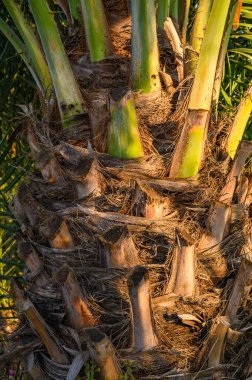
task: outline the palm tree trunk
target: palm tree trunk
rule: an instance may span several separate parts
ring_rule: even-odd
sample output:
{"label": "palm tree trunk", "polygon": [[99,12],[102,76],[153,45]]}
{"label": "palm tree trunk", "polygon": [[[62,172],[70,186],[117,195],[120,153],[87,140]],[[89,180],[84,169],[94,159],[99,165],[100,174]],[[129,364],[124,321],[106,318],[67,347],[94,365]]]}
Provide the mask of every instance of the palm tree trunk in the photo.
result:
{"label": "palm tree trunk", "polygon": [[[13,296],[20,314],[20,327],[10,338],[12,345],[12,358],[18,355],[25,358],[26,368],[34,379],[41,374],[50,380],[59,380],[91,376],[109,380],[123,378],[149,379],[170,378],[201,379],[233,376],[235,370],[239,379],[246,370],[251,342],[242,332],[249,328],[249,301],[245,291],[252,270],[249,249],[251,242],[251,224],[249,220],[250,178],[244,177],[243,169],[251,152],[251,143],[241,141],[231,168],[220,145],[211,147],[204,168],[197,178],[187,178],[198,173],[202,160],[211,108],[212,90],[219,51],[229,6],[227,2],[214,1],[205,36],[201,49],[189,104],[183,104],[187,120],[175,150],[169,178],[171,154],[177,141],[179,119],[184,117],[177,108],[175,115],[159,78],[159,69],[172,53],[166,41],[157,43],[155,1],[132,1],[132,37],[127,31],[130,21],[127,17],[125,33],[114,33],[115,28],[108,28],[114,48],[122,52],[122,56],[92,55],[106,45],[105,22],[102,3],[82,0],[86,38],[92,62],[85,58],[71,64],[79,78],[75,76],[46,1],[41,6],[34,0],[30,0],[31,9],[38,29],[60,108],[62,120],[48,109],[41,117],[31,113],[26,118],[28,139],[37,168],[19,188],[14,199],[16,217],[20,225],[19,255],[27,266],[22,287],[15,281],[12,285]],[[87,110],[91,119],[76,125],[74,116]],[[231,326],[242,334],[244,340],[230,343]],[[113,0],[113,25],[121,20],[117,15],[122,3]],[[2,369],[10,360],[10,350],[0,358]],[[34,355],[35,366],[28,363],[27,350]],[[33,343],[20,353],[20,346],[22,341]],[[95,47],[93,31],[101,38]],[[130,56],[130,38],[132,38],[132,60]],[[238,214],[236,201],[243,210]],[[96,24],[96,16],[104,21]],[[84,108],[80,87],[85,98]],[[41,344],[36,346],[35,335]],[[128,14],[125,2],[124,14]]]}

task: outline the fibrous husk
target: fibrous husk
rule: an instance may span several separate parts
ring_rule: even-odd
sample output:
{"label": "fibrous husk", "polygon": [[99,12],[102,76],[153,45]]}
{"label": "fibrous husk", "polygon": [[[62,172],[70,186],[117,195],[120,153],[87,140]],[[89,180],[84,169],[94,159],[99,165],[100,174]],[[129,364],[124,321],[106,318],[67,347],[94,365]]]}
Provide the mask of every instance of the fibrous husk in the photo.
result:
{"label": "fibrous husk", "polygon": [[[235,191],[238,181],[232,177],[233,188],[232,202],[220,197],[220,192],[231,179],[228,175],[231,165],[221,150],[220,132],[216,132],[216,126],[210,119],[209,142],[206,148],[206,160],[198,177],[182,180],[167,177],[177,139],[185,120],[191,81],[186,79],[178,89],[185,88],[188,92],[174,114],[168,94],[164,90],[159,99],[145,106],[136,108],[145,154],[144,158],[126,160],[113,158],[106,154],[107,94],[111,89],[128,84],[130,50],[129,19],[118,20],[118,12],[109,21],[116,49],[123,57],[112,56],[99,63],[91,63],[86,55],[79,60],[84,45],[81,34],[71,36],[67,46],[69,58],[79,57],[72,64],[82,91],[91,109],[89,121],[85,115],[69,130],[59,131],[52,120],[57,116],[55,111],[48,112],[42,123],[34,118],[33,134],[39,148],[54,161],[60,177],[53,183],[48,176],[35,172],[29,177],[29,186],[22,185],[15,198],[15,211],[21,226],[22,240],[29,241],[36,254],[37,262],[36,273],[26,272],[24,299],[28,298],[57,340],[58,345],[70,362],[61,365],[50,358],[47,350],[36,338],[36,332],[29,327],[22,314],[19,327],[10,339],[14,355],[7,351],[0,359],[0,364],[12,361],[15,355],[26,356],[33,349],[35,361],[48,379],[61,380],[65,378],[76,355],[91,348],[97,336],[105,339],[113,354],[113,359],[125,371],[129,362],[136,379],[211,379],[229,376],[238,379],[250,375],[248,364],[251,330],[241,331],[249,327],[249,282],[240,300],[238,312],[230,325],[235,335],[243,334],[242,342],[227,331],[225,344],[221,345],[220,363],[214,368],[202,368],[208,364],[202,361],[196,370],[195,363],[203,346],[208,346],[209,321],[219,321],[224,312],[228,294],[232,296],[232,289],[223,290],[229,280],[233,283],[242,254],[249,259],[251,252],[251,223],[248,216],[250,201],[250,177],[247,191],[244,187],[248,181],[244,178],[237,197]],[[75,325],[65,303],[76,294],[94,317],[99,334],[90,334],[88,343],[87,326]],[[161,46],[161,69],[176,80],[176,67],[171,64],[172,53],[164,42]],[[182,281],[187,269],[185,264],[172,264],[175,250],[190,251],[190,287]],[[198,244],[204,232],[218,233],[213,245],[203,248]],[[140,340],[133,338],[139,315],[142,322],[146,313],[149,329],[142,327]],[[207,217],[222,204],[222,219],[228,227],[220,229],[214,217]],[[61,279],[53,276],[62,266],[74,275]],[[43,169],[46,159],[36,151],[34,156],[38,169]],[[114,0],[107,3],[107,11],[116,4],[121,13],[122,2]],[[181,265],[180,276],[173,277],[173,268]],[[46,274],[42,285],[38,280],[42,273]],[[140,264],[140,277],[133,275]],[[183,244],[177,240],[178,232],[183,238]],[[67,287],[71,285],[75,289],[72,294]],[[209,269],[216,271],[214,277]],[[211,141],[220,144],[214,147]],[[148,211],[149,206],[155,215]],[[230,208],[232,216],[228,219]],[[125,3],[123,7],[126,16]]]}

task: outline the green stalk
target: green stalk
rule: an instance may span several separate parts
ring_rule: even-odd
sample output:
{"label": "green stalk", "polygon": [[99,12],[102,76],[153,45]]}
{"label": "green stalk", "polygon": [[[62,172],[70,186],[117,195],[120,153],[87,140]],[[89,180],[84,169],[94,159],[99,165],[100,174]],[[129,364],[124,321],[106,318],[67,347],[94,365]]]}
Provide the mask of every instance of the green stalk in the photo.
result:
{"label": "green stalk", "polygon": [[157,17],[157,22],[159,27],[162,28],[163,28],[163,25],[169,15],[170,9],[170,0],[158,0]]}
{"label": "green stalk", "polygon": [[62,121],[64,126],[67,127],[71,125],[73,116],[83,114],[84,109],[83,100],[79,89],[74,77],[68,58],[66,54],[55,23],[46,0],[29,0],[30,7],[37,26],[48,64],[57,98]]}
{"label": "green stalk", "polygon": [[195,176],[198,172],[204,158],[204,148],[209,118],[216,68],[225,25],[231,0],[222,1],[214,0],[213,6],[211,11],[202,45],[196,70],[188,107],[188,115],[176,148],[171,167],[170,176],[175,177],[183,178]]}
{"label": "green stalk", "polygon": [[[181,32],[181,42],[183,47],[185,47],[186,44],[187,30],[189,15],[190,6],[191,0],[184,0],[182,1],[180,0],[179,5],[179,16],[180,16],[182,16],[181,20],[180,20],[179,21]],[[179,17],[179,19],[181,18]]]}
{"label": "green stalk", "polygon": [[31,73],[39,89],[43,94],[44,90],[41,83],[39,78],[31,64],[30,60],[26,47],[20,39],[4,20],[0,17],[0,30],[5,36],[13,46],[24,62]]}
{"label": "green stalk", "polygon": [[170,0],[170,17],[172,17],[177,23],[178,21],[179,16],[178,7],[178,0]]}
{"label": "green stalk", "polygon": [[204,148],[208,118],[209,113],[206,111],[202,111],[198,110],[196,111],[189,111],[187,117],[186,121],[176,147],[172,162],[170,173],[170,177],[179,178],[186,178],[195,176],[198,172],[200,167],[203,160]]}
{"label": "green stalk", "polygon": [[131,2],[132,8],[132,68],[131,66],[132,74],[132,84],[133,90],[141,94],[146,95],[159,96],[161,89],[161,85],[159,77],[159,55],[157,39],[156,18],[155,0],[138,0]]}
{"label": "green stalk", "polygon": [[179,172],[178,178],[184,178],[193,177],[198,171],[201,161],[203,147],[202,146],[202,142],[204,134],[204,130],[201,126],[193,125],[188,132],[188,137],[186,149],[184,155]]}
{"label": "green stalk", "polygon": [[189,51],[189,55],[188,72],[191,73],[195,71],[198,59],[206,29],[213,2],[213,0],[200,0],[196,14],[195,19],[191,33],[190,44],[192,50]]}
{"label": "green stalk", "polygon": [[228,45],[230,37],[232,30],[233,22],[237,7],[238,1],[234,0],[232,5],[230,9],[229,18],[226,28],[221,47],[218,59],[218,62],[216,70],[214,86],[213,95],[213,105],[215,106],[218,104],[220,93],[222,78],[223,69],[227,52]]}
{"label": "green stalk", "polygon": [[32,29],[26,20],[18,4],[16,4],[14,0],[2,0],[16,26],[21,36],[26,47],[27,53],[30,59],[30,64],[31,64],[39,79],[42,87],[45,94],[52,89],[52,85],[51,78],[46,61],[39,45],[39,43]]}
{"label": "green stalk", "polygon": [[85,31],[88,46],[92,62],[96,62],[104,59],[111,54],[111,50],[112,52],[110,37],[107,22],[103,5],[102,0],[80,0],[81,2]]}
{"label": "green stalk", "polygon": [[242,139],[247,124],[252,111],[252,81],[249,87],[240,103],[232,125],[231,130],[228,137],[226,148],[228,155],[233,159],[234,159],[239,144]]}
{"label": "green stalk", "polygon": [[138,158],[143,156],[144,154],[140,137],[132,92],[124,89],[115,89],[110,94],[110,104],[111,120],[108,129],[108,152],[111,156],[121,158]]}
{"label": "green stalk", "polygon": [[77,21],[80,22],[82,21],[81,10],[81,5],[80,0],[68,0],[70,11],[72,19]]}
{"label": "green stalk", "polygon": [[227,17],[231,0],[220,1],[218,0],[214,0],[213,6],[210,15],[202,45],[197,66],[189,104],[189,109],[194,110],[205,110],[209,111],[211,106],[211,102],[214,82],[217,63]]}

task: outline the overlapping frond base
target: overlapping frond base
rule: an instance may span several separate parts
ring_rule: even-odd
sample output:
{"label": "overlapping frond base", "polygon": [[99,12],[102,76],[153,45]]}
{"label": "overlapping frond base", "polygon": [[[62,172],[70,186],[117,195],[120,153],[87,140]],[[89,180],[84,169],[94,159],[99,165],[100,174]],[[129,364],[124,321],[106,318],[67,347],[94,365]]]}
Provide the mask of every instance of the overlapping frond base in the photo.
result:
{"label": "overlapping frond base", "polygon": [[[40,123],[30,114],[27,123],[28,138],[37,169],[30,176],[26,184],[21,185],[15,198],[15,211],[21,227],[19,239],[19,254],[27,266],[24,276],[25,285],[22,290],[18,283],[13,282],[12,290],[20,315],[20,325],[10,337],[0,364],[4,368],[7,363],[22,358],[22,365],[34,379],[73,380],[90,357],[100,369],[95,375],[111,380],[120,378],[127,372],[127,379],[245,379],[251,372],[251,315],[250,284],[252,243],[251,206],[252,178],[247,167],[242,174],[244,164],[252,149],[250,143],[242,143],[233,165],[223,156],[218,130],[210,127],[205,165],[197,178],[185,179],[173,179],[168,177],[173,151],[185,117],[186,96],[176,112],[169,106],[170,96],[163,90],[161,98],[144,106],[137,104],[137,115],[145,157],[137,159],[112,158],[107,153],[107,124],[110,117],[106,104],[108,92],[115,87],[128,85],[129,57],[127,49],[124,58],[111,57],[99,63],[91,63],[83,58],[72,65],[88,104],[89,116],[77,122],[76,127],[62,132],[52,128],[57,114],[50,115],[50,133],[47,114]],[[164,46],[160,55],[169,56],[168,47]],[[129,41],[126,24],[125,39]]]}
{"label": "overlapping frond base", "polygon": [[[136,379],[174,378],[175,373],[181,373],[178,378],[193,378],[208,379],[214,376],[227,376],[238,379],[244,376],[251,342],[247,333],[250,329],[248,286],[239,296],[238,313],[227,317],[225,312],[230,295],[234,290],[238,265],[246,254],[249,260],[251,223],[248,218],[250,194],[245,197],[245,203],[240,202],[241,180],[229,218],[228,233],[212,247],[200,248],[201,236],[210,228],[206,219],[211,204],[219,199],[219,195],[229,169],[226,162],[212,165],[216,157],[213,153],[209,157],[210,173],[206,165],[198,179],[182,180],[167,178],[168,167],[166,157],[155,153],[138,160],[126,160],[114,159],[105,154],[61,141],[53,145],[43,137],[43,144],[50,147],[50,156],[40,157],[39,168],[52,166],[59,176],[57,182],[48,183],[36,172],[30,176],[29,187],[22,185],[16,197],[16,211],[22,230],[19,251],[28,268],[24,278],[27,285],[26,293],[18,301],[19,310],[27,317],[22,318],[18,329],[10,340],[9,351],[1,361],[9,360],[19,354],[21,345],[25,357],[33,349],[33,365],[39,367],[47,379],[65,379],[70,370],[71,364],[81,350],[89,352],[86,335],[89,325],[85,325],[85,313],[80,312],[84,323],[78,328],[73,328],[68,304],[74,309],[84,300],[97,328],[109,338],[115,349],[122,370],[130,366]],[[141,324],[133,309],[140,310],[140,306],[134,303],[135,296],[130,279],[135,269],[145,267],[148,277],[147,292],[150,298],[150,308],[144,311],[151,314],[151,325],[156,337],[155,344],[145,344],[144,324],[149,322],[145,313]],[[65,363],[58,363],[49,356],[45,344],[38,340],[39,328],[24,310],[29,298],[46,325],[48,333],[64,353]],[[56,281],[55,273],[64,267],[74,275],[73,280],[79,290],[73,299],[66,296],[67,280]],[[219,324],[221,316],[227,318],[227,331],[219,337],[215,332],[211,337],[211,325]],[[176,247],[196,246],[194,254],[186,259],[181,261],[176,254]],[[209,356],[216,349],[214,339],[223,339],[213,366],[209,364]],[[135,329],[143,330],[137,344],[135,337]],[[62,222],[66,224],[64,233],[60,233]],[[212,342],[204,349],[206,342],[211,338]],[[137,297],[141,304],[141,290]],[[182,271],[182,278],[178,277],[178,271]],[[41,132],[35,137],[41,140]],[[34,254],[39,261],[30,258]],[[184,280],[189,272],[188,283]]]}

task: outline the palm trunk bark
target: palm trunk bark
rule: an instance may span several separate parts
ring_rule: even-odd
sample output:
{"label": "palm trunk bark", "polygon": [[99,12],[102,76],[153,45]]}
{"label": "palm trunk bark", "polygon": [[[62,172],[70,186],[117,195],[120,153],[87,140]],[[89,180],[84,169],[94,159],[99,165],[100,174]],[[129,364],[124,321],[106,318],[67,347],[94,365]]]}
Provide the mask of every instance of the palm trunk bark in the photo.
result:
{"label": "palm trunk bark", "polygon": [[[28,139],[37,168],[19,189],[14,200],[16,218],[20,225],[19,255],[26,265],[23,290],[14,283],[13,287],[20,314],[20,327],[10,339],[18,345],[13,347],[12,358],[20,354],[19,341],[32,340],[32,345],[22,351],[30,376],[41,378],[41,367],[46,377],[56,380],[68,379],[72,376],[91,376],[84,367],[88,356],[92,359],[96,375],[107,380],[132,377],[138,379],[175,377],[208,379],[233,376],[234,365],[240,379],[247,370],[250,343],[241,329],[249,329],[249,301],[245,291],[251,272],[251,224],[248,216],[251,201],[250,178],[246,178],[248,170],[243,170],[251,152],[251,143],[241,142],[230,171],[229,158],[224,162],[222,144],[214,146],[209,151],[207,165],[196,179],[167,178],[171,155],[176,143],[179,119],[183,117],[178,110],[167,113],[169,98],[161,88],[158,75],[160,64],[158,58],[155,1],[132,1],[132,84],[138,83],[132,90],[128,90],[130,55],[130,18],[121,21],[121,10],[128,17],[127,3],[113,0],[114,14],[110,13],[111,2],[106,2],[106,14],[113,24],[110,30],[115,50],[124,56],[115,56],[93,62],[83,58],[74,67],[78,66],[78,82],[85,97],[91,119],[66,130],[55,127],[55,113],[46,112],[40,119],[31,113],[26,118]],[[210,88],[214,80],[212,59],[217,62],[218,54],[215,43],[219,45],[228,4],[215,1],[202,47],[189,105],[187,123],[176,150],[182,152],[181,157],[174,156],[171,173],[176,177],[187,177],[197,173],[202,159],[211,102]],[[66,54],[59,59],[50,49],[54,40],[49,33],[55,31],[51,18],[46,31],[39,15],[38,3],[30,0],[51,72],[67,59]],[[163,47],[161,37],[160,46],[161,66],[173,53],[165,40]],[[73,83],[61,93],[72,103],[79,93]],[[4,367],[10,359],[10,352],[0,357],[0,366]],[[126,26],[122,33],[116,33],[114,26],[117,22]],[[35,361],[26,359],[28,349],[33,351]],[[34,344],[34,333],[39,338],[40,345]],[[243,337],[243,347],[234,335]],[[204,73],[210,63],[209,79]],[[41,11],[49,17],[47,7]],[[220,26],[214,42],[212,37]],[[75,34],[70,49],[75,46]],[[197,99],[197,90],[202,98]]]}

